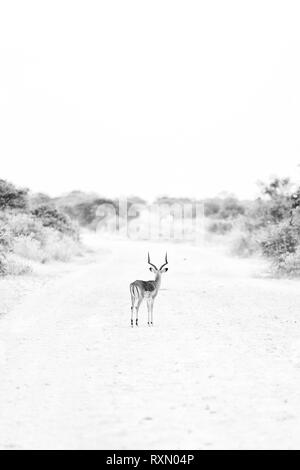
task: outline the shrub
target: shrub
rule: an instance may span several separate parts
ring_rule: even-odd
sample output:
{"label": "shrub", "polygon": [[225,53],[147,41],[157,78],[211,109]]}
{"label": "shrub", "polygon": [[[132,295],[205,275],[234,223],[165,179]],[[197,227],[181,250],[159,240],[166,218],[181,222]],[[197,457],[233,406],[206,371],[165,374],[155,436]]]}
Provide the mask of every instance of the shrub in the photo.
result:
{"label": "shrub", "polygon": [[41,193],[28,197],[28,190],[17,188],[4,180],[0,180],[0,275],[11,274],[15,275],[29,272],[31,268],[20,259],[23,258],[42,263],[52,260],[68,261],[73,257],[83,254],[83,249],[79,242],[79,234],[76,226],[67,215],[55,208],[54,203],[47,195]]}
{"label": "shrub", "polygon": [[13,255],[9,255],[7,258],[6,263],[6,274],[8,275],[17,276],[27,274],[31,272],[32,272],[32,270],[30,266],[18,259]]}
{"label": "shrub", "polygon": [[265,256],[272,259],[277,260],[289,253],[293,253],[296,251],[299,240],[299,230],[288,222],[284,220],[279,226],[272,225],[267,233],[261,242],[262,251]]}
{"label": "shrub", "polygon": [[206,199],[204,202],[204,208],[205,216],[208,217],[218,216],[219,213],[221,208],[221,200],[218,198],[214,198],[216,199]]}
{"label": "shrub", "polygon": [[3,253],[0,253],[0,276],[2,276],[6,274],[7,274],[7,264],[6,259]]}
{"label": "shrub", "polygon": [[48,227],[75,238],[78,238],[78,233],[74,225],[71,220],[67,215],[62,213],[55,208],[48,205],[42,205],[32,211],[33,216],[39,219],[44,227]]}
{"label": "shrub", "polygon": [[235,198],[233,197],[226,197],[222,202],[221,209],[219,213],[219,217],[222,218],[226,219],[231,218],[235,218],[245,213],[245,208],[243,204]]}
{"label": "shrub", "polygon": [[7,251],[10,249],[11,243],[11,238],[8,226],[1,223],[1,220],[0,222],[0,252],[3,251]]}
{"label": "shrub", "polygon": [[281,274],[285,274],[289,276],[300,276],[300,247],[298,246],[295,252],[291,253],[289,253],[285,256],[282,256],[279,262],[277,267],[277,271]]}
{"label": "shrub", "polygon": [[[97,227],[102,218],[104,218],[108,208],[112,213],[117,214],[118,212],[118,208],[116,204],[112,201],[106,199],[96,198],[90,201],[85,201],[80,203],[75,206],[66,208],[64,210],[71,215],[72,218],[76,218],[81,226],[93,228]],[[101,214],[99,217],[99,213]]]}
{"label": "shrub", "polygon": [[52,260],[65,262],[69,261],[76,256],[79,256],[83,254],[83,250],[81,245],[77,241],[73,239],[68,236],[60,234],[51,229],[47,229],[48,233],[45,239],[46,240],[42,247],[46,262]]}
{"label": "shrub", "polygon": [[221,220],[217,220],[210,223],[209,224],[207,228],[208,232],[216,234],[223,235],[231,231],[233,226],[231,222]]}
{"label": "shrub", "polygon": [[42,244],[41,241],[35,239],[31,236],[20,236],[14,240],[13,247],[13,252],[17,255],[23,258],[28,259],[39,262],[44,263],[47,261],[47,257],[45,253],[42,248]]}
{"label": "shrub", "polygon": [[[277,223],[282,221],[291,216],[291,211],[295,205],[295,201],[293,201],[293,196],[291,187],[291,183],[289,178],[274,178],[269,184],[260,183],[262,193],[268,197],[267,201],[265,203],[268,212],[267,217],[270,223]],[[297,203],[297,196],[296,201]]]}
{"label": "shrub", "polygon": [[0,210],[8,209],[12,209],[25,210],[28,206],[28,189],[18,189],[12,184],[4,180],[0,179]]}
{"label": "shrub", "polygon": [[51,205],[52,203],[51,197],[46,194],[42,193],[35,193],[29,195],[29,202],[30,208],[34,209],[40,206],[45,205]]}
{"label": "shrub", "polygon": [[266,257],[270,259],[274,270],[278,273],[284,275],[300,275],[300,244],[299,246],[300,233],[299,226],[290,224],[290,221],[286,220],[277,226],[274,225],[270,227],[268,233],[265,233],[261,241],[262,252]]}
{"label": "shrub", "polygon": [[205,213],[205,217],[209,217],[221,219],[233,219],[245,213],[245,204],[241,202],[236,198],[232,196],[228,196],[224,198],[205,199],[204,203]]}
{"label": "shrub", "polygon": [[2,221],[4,221],[8,231],[9,231],[11,237],[14,238],[22,236],[32,236],[38,239],[40,237],[43,227],[42,223],[36,218],[32,215],[27,213],[22,213],[9,211],[2,214]]}
{"label": "shrub", "polygon": [[65,262],[71,260],[73,257],[81,255],[83,252],[82,246],[75,240],[67,235],[58,232],[51,228],[43,227],[41,235],[38,240],[32,236],[20,236],[15,239],[13,245],[13,252],[19,256],[27,259],[42,263],[48,262],[52,260]]}
{"label": "shrub", "polygon": [[253,255],[259,251],[259,243],[257,239],[253,233],[236,230],[232,234],[230,240],[230,253],[234,255],[244,257],[248,257]]}
{"label": "shrub", "polygon": [[114,200],[99,197],[96,193],[85,193],[81,191],[74,191],[70,193],[52,200],[52,203],[62,212],[68,215],[72,220],[76,220],[79,225],[86,227],[93,228],[97,227],[99,222],[101,221],[101,217],[99,217],[99,208],[102,213],[101,206],[107,207],[111,206],[111,208],[117,215],[118,211],[118,205]]}
{"label": "shrub", "polygon": [[0,212],[0,253],[1,257],[0,274],[19,274],[28,272],[29,269],[27,265],[12,257],[15,256],[38,262],[43,263],[53,260],[68,261],[74,256],[82,254],[82,248],[77,237],[77,233],[72,224],[67,217],[55,210],[50,212],[47,207],[47,211],[42,211],[43,220],[32,213],[9,211]]}
{"label": "shrub", "polygon": [[208,231],[226,236],[226,241],[230,242],[231,253],[241,256],[249,256],[255,254],[263,254],[271,263],[274,270],[278,273],[286,275],[300,275],[300,188],[295,190],[288,178],[275,178],[267,184],[261,183],[262,197],[258,198],[252,202],[241,202],[232,197],[221,199],[216,198],[206,201],[206,214],[214,220],[207,227]]}

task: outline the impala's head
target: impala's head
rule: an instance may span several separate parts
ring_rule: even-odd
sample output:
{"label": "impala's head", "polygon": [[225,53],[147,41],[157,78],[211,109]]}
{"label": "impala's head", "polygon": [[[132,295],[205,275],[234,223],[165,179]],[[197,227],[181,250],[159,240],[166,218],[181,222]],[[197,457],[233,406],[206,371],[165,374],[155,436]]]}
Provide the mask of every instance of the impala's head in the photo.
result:
{"label": "impala's head", "polygon": [[156,266],[150,262],[150,256],[148,252],[148,263],[151,267],[149,269],[151,272],[157,275],[157,274],[161,274],[167,272],[169,268],[165,267],[168,263],[167,256],[167,252],[165,256],[165,260],[164,265],[163,263],[159,269]]}

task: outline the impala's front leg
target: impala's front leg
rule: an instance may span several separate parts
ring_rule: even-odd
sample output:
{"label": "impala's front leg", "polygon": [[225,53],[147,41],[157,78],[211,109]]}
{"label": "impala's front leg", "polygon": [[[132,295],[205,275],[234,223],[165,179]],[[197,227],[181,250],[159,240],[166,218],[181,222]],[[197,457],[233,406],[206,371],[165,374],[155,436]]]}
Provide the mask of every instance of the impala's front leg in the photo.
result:
{"label": "impala's front leg", "polygon": [[152,327],[153,325],[153,311],[154,299],[152,299],[150,305],[151,322]]}
{"label": "impala's front leg", "polygon": [[148,300],[147,302],[148,318],[148,326],[152,325],[151,324],[151,300]]}

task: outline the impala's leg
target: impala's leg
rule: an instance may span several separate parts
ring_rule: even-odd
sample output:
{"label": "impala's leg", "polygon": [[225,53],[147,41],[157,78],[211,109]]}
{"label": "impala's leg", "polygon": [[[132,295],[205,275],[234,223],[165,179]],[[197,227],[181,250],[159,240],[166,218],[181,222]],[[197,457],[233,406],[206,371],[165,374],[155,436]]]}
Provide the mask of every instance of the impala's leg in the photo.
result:
{"label": "impala's leg", "polygon": [[134,308],[132,304],[131,309],[131,327],[133,327],[133,310]]}
{"label": "impala's leg", "polygon": [[139,297],[136,307],[136,326],[138,326],[138,314],[140,306],[142,301],[142,297]]}
{"label": "impala's leg", "polygon": [[132,286],[130,286],[131,300],[131,327],[133,327],[133,318],[134,302],[134,297],[133,290]]}
{"label": "impala's leg", "polygon": [[151,299],[150,307],[151,317],[151,324],[153,327],[153,311],[154,299]]}
{"label": "impala's leg", "polygon": [[150,317],[151,313],[151,300],[149,300],[151,299],[147,300],[147,304],[148,316],[148,326],[150,326],[150,321],[151,321]]}

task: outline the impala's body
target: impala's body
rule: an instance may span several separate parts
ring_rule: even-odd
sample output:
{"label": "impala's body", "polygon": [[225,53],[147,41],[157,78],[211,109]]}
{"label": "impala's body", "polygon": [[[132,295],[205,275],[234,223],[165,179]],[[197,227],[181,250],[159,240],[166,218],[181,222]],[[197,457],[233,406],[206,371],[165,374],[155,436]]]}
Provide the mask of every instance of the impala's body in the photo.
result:
{"label": "impala's body", "polygon": [[156,297],[161,284],[161,275],[169,269],[165,267],[168,263],[167,258],[167,253],[165,259],[165,263],[158,269],[155,265],[150,262],[150,257],[148,252],[148,263],[151,267],[148,269],[155,274],[155,279],[149,281],[137,280],[130,284],[131,302],[131,326],[133,326],[133,321],[134,309],[136,309],[136,326],[138,326],[138,312],[141,304],[144,299],[148,300],[147,301],[148,315],[148,326],[153,325],[153,305],[155,297]]}

